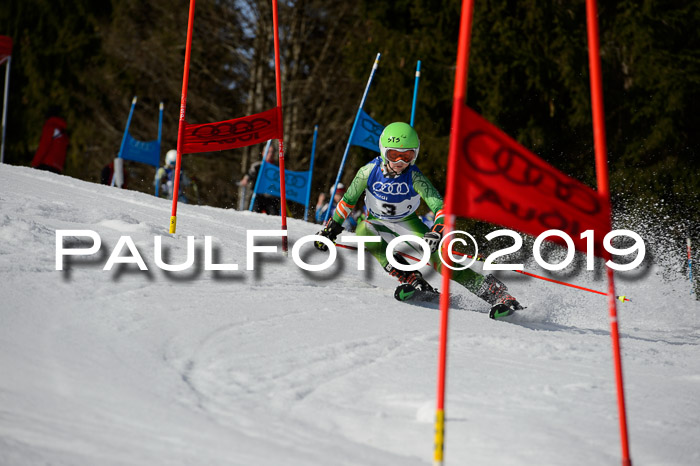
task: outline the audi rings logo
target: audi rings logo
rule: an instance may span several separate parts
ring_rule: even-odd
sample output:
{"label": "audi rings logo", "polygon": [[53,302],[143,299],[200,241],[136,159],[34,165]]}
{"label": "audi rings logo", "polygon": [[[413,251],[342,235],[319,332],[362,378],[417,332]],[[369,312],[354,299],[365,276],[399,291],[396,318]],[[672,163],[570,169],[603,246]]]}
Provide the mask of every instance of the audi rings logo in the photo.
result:
{"label": "audi rings logo", "polygon": [[285,176],[285,182],[290,186],[296,188],[301,188],[305,187],[306,183],[306,176],[300,175],[290,173]]}
{"label": "audi rings logo", "polygon": [[263,118],[255,118],[250,120],[242,120],[221,122],[212,124],[207,124],[199,126],[192,132],[192,137],[205,141],[219,141],[234,142],[238,140],[243,141],[251,140],[258,137],[257,133],[271,126],[272,122]]}
{"label": "audi rings logo", "polygon": [[361,141],[368,145],[367,146],[374,148],[376,146],[378,146],[378,139],[372,136],[373,135],[369,135]]}
{"label": "audi rings logo", "polygon": [[408,194],[409,190],[408,184],[404,182],[400,183],[384,183],[377,181],[372,185],[372,189],[376,192],[381,193],[392,195],[401,195]]}
{"label": "audi rings logo", "polygon": [[[285,183],[287,188],[302,188],[306,186],[307,181],[306,172],[300,173],[291,172],[284,170],[286,171],[285,178]],[[268,180],[275,181],[279,184],[279,169],[276,167],[272,168],[266,168],[264,175]]]}
{"label": "audi rings logo", "polygon": [[545,167],[537,165],[524,154],[506,145],[491,134],[481,131],[474,131],[466,136],[463,142],[463,153],[467,161],[472,168],[481,174],[501,177],[521,187],[531,187],[556,198],[579,211],[586,214],[595,214],[601,211],[601,205],[599,199],[591,189],[584,185],[575,181],[569,181],[562,175]]}
{"label": "audi rings logo", "polygon": [[371,119],[369,118],[365,118],[361,120],[361,125],[364,130],[379,137],[383,131],[384,127],[380,125]]}

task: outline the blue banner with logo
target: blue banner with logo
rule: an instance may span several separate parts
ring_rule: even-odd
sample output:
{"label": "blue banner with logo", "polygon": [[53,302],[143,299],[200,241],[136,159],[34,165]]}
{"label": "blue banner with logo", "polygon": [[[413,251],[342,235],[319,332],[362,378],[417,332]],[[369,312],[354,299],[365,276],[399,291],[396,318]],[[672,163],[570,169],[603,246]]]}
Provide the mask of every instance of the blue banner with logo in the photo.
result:
{"label": "blue banner with logo", "polygon": [[[307,205],[307,194],[311,171],[295,171],[285,170],[286,199],[299,203],[303,205]],[[269,194],[280,198],[280,178],[279,167],[271,163],[264,163],[261,168],[262,172],[255,186],[255,192],[258,194]]]}
{"label": "blue banner with logo", "polygon": [[129,130],[135,106],[137,102],[136,95],[132,100],[132,102],[118,156],[123,159],[148,164],[158,168],[160,165],[160,153],[162,134],[162,125],[164,104],[160,102],[159,109],[158,136],[156,140],[145,142],[137,140],[131,136]]}
{"label": "blue banner with logo", "polygon": [[362,109],[360,109],[357,124],[353,133],[350,145],[359,146],[376,152],[380,152],[379,147],[379,139],[384,128],[385,127],[378,123]]}
{"label": "blue banner with logo", "polygon": [[147,142],[140,141],[135,139],[128,133],[126,133],[122,151],[120,155],[122,159],[148,164],[158,168],[160,164],[160,150],[161,144],[159,140],[155,140]]}

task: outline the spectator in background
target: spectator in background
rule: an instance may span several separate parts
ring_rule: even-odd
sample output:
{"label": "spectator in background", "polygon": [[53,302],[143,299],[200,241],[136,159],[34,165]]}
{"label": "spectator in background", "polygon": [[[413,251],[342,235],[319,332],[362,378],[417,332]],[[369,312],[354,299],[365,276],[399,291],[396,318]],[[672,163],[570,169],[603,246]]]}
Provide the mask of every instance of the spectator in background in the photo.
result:
{"label": "spectator in background", "polygon": [[31,166],[38,169],[50,171],[61,175],[64,169],[69,139],[66,121],[58,115],[57,109],[53,108],[49,112],[48,117],[44,124],[38,148],[31,162]]}
{"label": "spectator in background", "polygon": [[[315,212],[315,219],[317,223],[323,223],[327,212],[329,208],[334,209],[342,198],[346,191],[346,186],[342,183],[338,183],[332,206],[326,201],[326,194],[324,193],[319,194]],[[357,225],[357,218],[361,212],[353,212],[353,214],[348,216],[343,223],[344,228],[349,231],[353,231]],[[330,187],[329,196],[332,195],[333,187]]]}
{"label": "spectator in background", "polygon": [[[328,196],[324,193],[320,193],[316,205],[315,214],[315,218],[317,223],[323,223],[326,213],[329,209],[330,203],[326,202],[326,198],[331,196],[333,193],[333,186],[331,186]],[[346,191],[345,185],[342,183],[338,183],[335,195],[333,199],[333,205],[332,207],[333,209],[342,198]]]}
{"label": "spectator in background", "polygon": [[[253,205],[252,212],[265,213],[269,215],[280,215],[280,198],[269,194],[261,193],[256,193]],[[254,194],[255,185],[263,162],[260,160],[253,163],[243,178],[237,184],[251,190]],[[265,163],[274,163],[274,152],[275,154],[274,144],[271,144],[265,157]]]}
{"label": "spectator in background", "polygon": [[[112,185],[112,179],[114,175],[114,159],[110,163],[103,167],[101,174],[101,184],[108,185]],[[127,189],[127,181],[129,174],[125,167],[124,170],[124,179],[122,189]]]}

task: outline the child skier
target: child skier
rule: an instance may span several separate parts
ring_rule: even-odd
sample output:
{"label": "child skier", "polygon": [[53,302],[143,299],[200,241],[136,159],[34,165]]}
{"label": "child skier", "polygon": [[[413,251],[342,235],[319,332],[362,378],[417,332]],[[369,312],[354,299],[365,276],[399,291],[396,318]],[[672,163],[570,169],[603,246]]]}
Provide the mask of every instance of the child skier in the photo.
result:
{"label": "child skier", "polygon": [[[154,181],[155,192],[158,197],[164,197],[168,199],[173,199],[175,169],[177,156],[177,150],[169,150],[166,154],[165,161],[165,165],[157,169]],[[179,186],[178,201],[184,203],[190,203],[186,194],[187,190],[191,186],[198,200],[198,191],[197,184],[186,175],[184,169],[180,170],[180,181]]]}
{"label": "child skier", "polygon": [[[397,236],[409,234],[423,238],[431,248],[430,262],[437,271],[441,271],[442,265],[438,248],[444,228],[443,199],[427,178],[415,165],[420,145],[418,135],[410,125],[399,121],[387,126],[381,134],[379,144],[381,155],[359,169],[354,179],[323,230],[317,234],[335,241],[343,229],[342,224],[352,211],[361,194],[365,191],[365,203],[368,209],[368,217],[357,225],[356,234],[362,236],[381,236],[382,242],[366,243],[367,248],[387,272],[401,283],[394,296],[399,300],[408,299],[415,293],[398,293],[399,289],[437,293],[423,277],[419,271],[403,271],[391,266],[386,255],[386,248],[389,241]],[[484,276],[470,269],[453,271],[452,278],[492,306],[490,317],[497,318],[512,314],[516,310],[523,309],[516,299],[507,292],[507,286],[491,275]],[[416,214],[421,197],[435,214],[434,225],[429,230]],[[320,241],[315,243],[316,249],[327,250],[326,245]],[[394,254],[396,261],[407,264],[402,256]]]}

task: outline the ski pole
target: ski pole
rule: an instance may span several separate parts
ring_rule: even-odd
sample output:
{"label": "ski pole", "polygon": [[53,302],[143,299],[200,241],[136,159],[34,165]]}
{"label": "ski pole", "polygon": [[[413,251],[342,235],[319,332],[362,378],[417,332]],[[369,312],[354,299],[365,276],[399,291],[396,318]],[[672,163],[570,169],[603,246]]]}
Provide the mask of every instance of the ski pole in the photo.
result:
{"label": "ski pole", "polygon": [[[528,276],[542,280],[581,290],[605,296],[607,296],[607,293],[602,292],[584,287],[549,278],[541,276],[528,272],[520,270],[514,270],[512,271]],[[404,257],[418,262],[420,259],[403,252],[397,251],[398,254]],[[615,298],[622,302],[632,301],[624,295],[616,296]],[[347,249],[357,251],[357,247],[340,244],[335,245]],[[453,251],[454,254],[464,256],[471,259],[473,255],[464,254],[457,251]],[[480,257],[477,257],[477,260],[484,260]]]}

